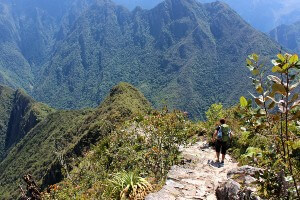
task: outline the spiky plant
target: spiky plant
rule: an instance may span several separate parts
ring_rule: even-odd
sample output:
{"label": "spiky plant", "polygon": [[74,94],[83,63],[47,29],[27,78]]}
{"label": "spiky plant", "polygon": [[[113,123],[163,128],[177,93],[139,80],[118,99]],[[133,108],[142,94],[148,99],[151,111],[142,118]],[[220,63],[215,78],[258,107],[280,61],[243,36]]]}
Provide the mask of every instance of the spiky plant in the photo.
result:
{"label": "spiky plant", "polygon": [[150,183],[145,179],[137,175],[136,173],[132,172],[122,172],[114,175],[112,180],[110,181],[112,185],[112,192],[117,195],[119,199],[124,200],[128,199],[133,200],[142,200],[152,189],[152,187]]}

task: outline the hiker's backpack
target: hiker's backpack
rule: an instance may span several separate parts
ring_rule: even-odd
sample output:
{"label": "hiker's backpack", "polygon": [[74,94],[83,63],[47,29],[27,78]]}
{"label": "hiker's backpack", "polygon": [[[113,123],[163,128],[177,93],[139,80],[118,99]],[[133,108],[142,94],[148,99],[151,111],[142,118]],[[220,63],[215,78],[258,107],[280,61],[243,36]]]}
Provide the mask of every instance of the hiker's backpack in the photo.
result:
{"label": "hiker's backpack", "polygon": [[225,142],[229,141],[231,131],[228,125],[227,124],[223,124],[219,126],[218,134],[217,135],[217,139],[221,141]]}

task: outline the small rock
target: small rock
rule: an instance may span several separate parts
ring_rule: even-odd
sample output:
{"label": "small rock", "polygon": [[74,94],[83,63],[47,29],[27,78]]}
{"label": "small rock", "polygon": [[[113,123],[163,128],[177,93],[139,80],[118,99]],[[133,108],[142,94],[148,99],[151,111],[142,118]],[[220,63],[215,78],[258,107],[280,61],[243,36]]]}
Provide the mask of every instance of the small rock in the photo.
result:
{"label": "small rock", "polygon": [[247,175],[244,177],[245,181],[244,183],[247,185],[249,185],[254,182],[258,180],[257,179],[249,175]]}
{"label": "small rock", "polygon": [[204,185],[205,185],[205,181],[201,180],[187,179],[183,179],[182,181],[190,184],[195,185],[199,187],[200,185],[200,187]]}
{"label": "small rock", "polygon": [[182,193],[180,191],[175,188],[168,185],[165,185],[163,188],[163,190],[167,192],[168,193],[169,193],[174,196],[176,197],[180,195]]}

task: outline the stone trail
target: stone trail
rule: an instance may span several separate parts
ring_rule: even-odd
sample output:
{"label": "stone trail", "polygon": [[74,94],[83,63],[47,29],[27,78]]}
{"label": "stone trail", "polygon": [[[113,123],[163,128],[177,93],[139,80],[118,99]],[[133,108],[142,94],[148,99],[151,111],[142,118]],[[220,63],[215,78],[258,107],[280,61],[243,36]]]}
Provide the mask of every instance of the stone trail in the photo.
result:
{"label": "stone trail", "polygon": [[209,147],[207,143],[202,141],[191,146],[181,149],[185,164],[181,165],[177,165],[172,167],[168,174],[165,186],[158,192],[149,194],[145,199],[148,200],[191,200],[195,199],[212,200],[216,200],[216,190],[219,184],[227,180],[227,171],[237,168],[237,163],[233,161],[229,155],[226,155],[225,162],[224,166],[220,166],[215,163],[216,158],[214,149],[211,147]]}

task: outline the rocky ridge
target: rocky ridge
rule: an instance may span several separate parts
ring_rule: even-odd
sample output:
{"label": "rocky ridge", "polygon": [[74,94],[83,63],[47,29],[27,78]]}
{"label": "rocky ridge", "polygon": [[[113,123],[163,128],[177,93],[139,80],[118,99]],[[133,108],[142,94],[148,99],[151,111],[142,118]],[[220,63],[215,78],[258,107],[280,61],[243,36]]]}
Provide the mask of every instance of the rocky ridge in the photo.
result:
{"label": "rocky ridge", "polygon": [[200,141],[194,145],[181,149],[184,162],[180,165],[173,166],[168,174],[165,186],[158,192],[149,194],[145,199],[148,200],[159,200],[163,199],[174,200],[184,200],[201,199],[205,200],[228,199],[260,199],[254,195],[254,188],[246,187],[246,190],[242,189],[241,184],[233,180],[237,176],[245,181],[242,182],[249,185],[255,181],[254,174],[260,170],[260,169],[248,166],[238,167],[238,163],[234,161],[229,155],[226,155],[225,164],[221,165],[215,162],[215,152],[213,148],[209,146],[206,142]]}

